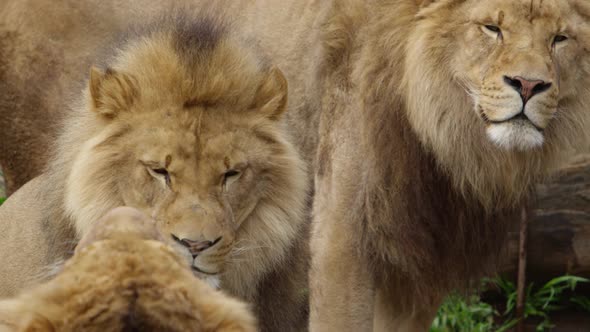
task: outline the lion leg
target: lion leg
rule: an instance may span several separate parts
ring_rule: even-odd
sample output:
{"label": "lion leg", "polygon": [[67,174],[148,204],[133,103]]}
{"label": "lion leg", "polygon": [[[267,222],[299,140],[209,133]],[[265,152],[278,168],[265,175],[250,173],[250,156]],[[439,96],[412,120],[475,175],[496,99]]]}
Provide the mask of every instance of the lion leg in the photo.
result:
{"label": "lion leg", "polygon": [[436,315],[440,302],[430,303],[420,303],[414,306],[409,306],[401,304],[398,297],[390,290],[386,290],[383,288],[376,289],[375,302],[374,327],[373,331],[378,332],[425,332],[429,331],[431,325]]}
{"label": "lion leg", "polygon": [[343,217],[326,213],[320,213],[315,215],[312,235],[311,246],[312,259],[310,274],[310,331],[335,331],[339,332],[348,331],[371,331],[373,312],[374,295],[373,290],[373,275],[359,256],[357,233],[352,228],[352,222]]}

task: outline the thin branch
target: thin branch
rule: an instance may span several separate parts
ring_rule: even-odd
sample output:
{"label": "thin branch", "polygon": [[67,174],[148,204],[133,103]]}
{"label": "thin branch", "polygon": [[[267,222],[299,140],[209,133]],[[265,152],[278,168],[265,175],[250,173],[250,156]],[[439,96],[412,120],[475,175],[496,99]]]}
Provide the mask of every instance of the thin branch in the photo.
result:
{"label": "thin branch", "polygon": [[524,315],[526,299],[526,276],[527,254],[528,219],[527,208],[523,207],[521,212],[519,240],[518,278],[517,281],[517,298],[516,315],[519,320],[517,328],[518,332],[525,332],[525,319]]}

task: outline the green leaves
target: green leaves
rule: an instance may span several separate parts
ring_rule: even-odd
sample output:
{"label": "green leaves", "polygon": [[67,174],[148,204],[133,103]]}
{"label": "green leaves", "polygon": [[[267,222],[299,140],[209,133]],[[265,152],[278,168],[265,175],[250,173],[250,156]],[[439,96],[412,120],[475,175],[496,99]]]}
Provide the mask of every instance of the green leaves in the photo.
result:
{"label": "green leaves", "polygon": [[0,198],[0,205],[2,205],[2,204],[6,199],[7,198],[1,197]]}
{"label": "green leaves", "polygon": [[[458,295],[453,294],[442,304],[429,332],[453,332],[470,331],[481,332],[496,331],[501,332],[506,331],[516,325],[518,320],[515,316],[517,292],[516,285],[511,281],[501,278],[489,279],[485,278],[483,284],[494,284],[504,296],[506,308],[502,314],[498,313],[490,304],[481,301],[478,295],[471,295],[466,299]],[[561,310],[567,307],[574,306],[590,312],[590,298],[579,295],[571,295],[578,283],[590,282],[589,279],[567,275],[552,279],[541,287],[537,289],[532,282],[526,289],[527,298],[525,304],[525,317],[537,317],[543,320],[536,327],[536,331],[544,331],[553,326],[550,320],[550,313]]]}
{"label": "green leaves", "polygon": [[491,305],[480,301],[479,297],[475,295],[468,298],[467,301],[459,295],[453,294],[442,304],[430,330],[432,332],[470,331],[477,332],[484,332],[491,331],[494,325],[494,315],[497,314]]}

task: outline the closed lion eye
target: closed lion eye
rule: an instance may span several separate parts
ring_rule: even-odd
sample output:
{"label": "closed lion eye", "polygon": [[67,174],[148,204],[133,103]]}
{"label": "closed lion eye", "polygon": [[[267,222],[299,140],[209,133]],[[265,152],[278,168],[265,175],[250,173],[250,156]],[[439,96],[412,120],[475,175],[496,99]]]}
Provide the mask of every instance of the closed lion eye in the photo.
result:
{"label": "closed lion eye", "polygon": [[168,171],[164,168],[159,168],[155,169],[151,169],[155,172],[153,173],[159,174],[165,176],[169,176],[169,175]]}
{"label": "closed lion eye", "polygon": [[224,189],[226,189],[241,176],[241,172],[237,170],[233,169],[231,169],[226,171],[223,175],[223,179],[222,184]]}
{"label": "closed lion eye", "polygon": [[232,177],[236,176],[240,174],[240,172],[236,170],[229,170],[224,173],[224,176],[226,179]]}
{"label": "closed lion eye", "polygon": [[564,42],[564,41],[568,40],[568,37],[564,35],[556,35],[553,40],[553,45],[557,44],[558,43]]}
{"label": "closed lion eye", "polygon": [[492,25],[485,25],[485,28],[492,32],[496,33],[500,33],[501,31],[499,27]]}
{"label": "closed lion eye", "polygon": [[491,25],[487,24],[489,25],[483,25],[482,30],[487,34],[495,38],[500,38],[502,37],[502,33],[501,28],[495,25]]}
{"label": "closed lion eye", "polygon": [[167,186],[170,186],[171,182],[170,175],[167,169],[165,168],[148,168],[148,171],[149,169],[151,175],[157,178],[164,178],[165,182]]}

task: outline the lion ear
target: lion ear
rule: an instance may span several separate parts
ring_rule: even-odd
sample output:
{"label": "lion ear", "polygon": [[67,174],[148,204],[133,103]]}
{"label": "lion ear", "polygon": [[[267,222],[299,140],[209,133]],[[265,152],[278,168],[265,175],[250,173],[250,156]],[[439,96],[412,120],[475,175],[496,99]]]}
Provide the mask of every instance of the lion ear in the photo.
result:
{"label": "lion ear", "polygon": [[121,73],[109,68],[103,73],[97,68],[93,66],[90,71],[89,88],[92,109],[102,115],[111,117],[127,109],[135,102],[138,97],[139,93],[136,80],[132,75]]}
{"label": "lion ear", "polygon": [[286,78],[278,68],[273,67],[266,76],[258,88],[254,100],[252,107],[264,114],[269,118],[273,120],[278,120],[281,115],[286,109],[287,105],[288,85]]}

